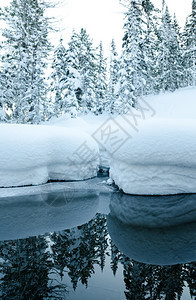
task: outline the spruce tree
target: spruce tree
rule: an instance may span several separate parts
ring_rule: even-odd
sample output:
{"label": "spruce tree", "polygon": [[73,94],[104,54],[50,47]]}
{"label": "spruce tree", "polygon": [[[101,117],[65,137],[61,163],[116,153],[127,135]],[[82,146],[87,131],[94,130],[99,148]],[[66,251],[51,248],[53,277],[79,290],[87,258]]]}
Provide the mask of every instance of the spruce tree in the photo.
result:
{"label": "spruce tree", "polygon": [[121,114],[125,114],[130,110],[131,106],[134,106],[136,102],[136,97],[134,94],[135,88],[132,84],[131,77],[128,76],[127,69],[127,61],[123,58],[125,57],[121,56],[120,61],[120,63],[118,75],[118,81],[114,89],[114,95],[115,101],[113,104],[112,112],[114,113]]}
{"label": "spruce tree", "polygon": [[183,57],[182,40],[182,36],[181,29],[179,25],[175,14],[174,13],[172,25],[172,30],[174,37],[174,41],[173,48],[174,52],[173,59],[174,77],[174,88],[177,89],[181,87],[183,87],[184,69],[183,66]]}
{"label": "spruce tree", "polygon": [[144,0],[143,2],[142,0],[143,14],[143,19],[142,17],[143,25],[143,33],[144,37],[143,38],[144,41],[142,45],[142,49],[144,60],[143,67],[143,71],[145,82],[143,93],[146,94],[154,93],[155,91],[156,79],[156,69],[155,65],[157,52],[157,41],[158,43],[156,32],[157,34],[158,24],[158,16],[159,10],[155,8],[155,7],[151,1],[152,0]]}
{"label": "spruce tree", "polygon": [[127,79],[127,86],[126,91],[129,91],[130,95],[130,104],[132,100],[134,106],[135,98],[143,94],[145,83],[145,76],[144,67],[145,63],[142,49],[143,47],[143,38],[142,15],[142,0],[132,0],[130,1],[125,1],[126,8],[125,17],[124,31],[125,31],[123,39],[123,57],[124,63]]}
{"label": "spruce tree", "polygon": [[157,59],[157,67],[158,71],[157,78],[157,91],[173,91],[180,86],[181,79],[182,75],[181,66],[181,52],[178,37],[177,24],[173,24],[168,8],[165,4],[165,1],[163,0],[162,9],[162,14],[161,25],[159,29],[159,43]]}
{"label": "spruce tree", "polygon": [[83,110],[84,112],[91,111],[95,111],[96,109],[95,89],[96,79],[96,53],[95,49],[93,45],[93,42],[89,35],[87,34],[86,30],[82,28],[78,36],[79,40],[79,45],[80,49],[79,54],[79,71],[81,78],[81,79],[82,101],[81,99]]}
{"label": "spruce tree", "polygon": [[104,59],[102,42],[100,42],[99,48],[99,52],[97,56],[97,78],[95,88],[96,105],[94,113],[96,114],[100,114],[106,109],[107,103],[107,68],[106,59],[105,57]]}
{"label": "spruce tree", "polygon": [[81,47],[78,34],[77,34],[74,29],[69,43],[68,44],[67,59],[67,64],[72,72],[72,86],[75,93],[75,96],[73,97],[76,97],[78,105],[77,104],[78,108],[79,111],[83,111],[82,104],[82,92],[81,85],[80,66],[79,58],[80,54],[80,49]]}
{"label": "spruce tree", "polygon": [[74,30],[70,40],[68,44],[68,49],[65,49],[62,43],[62,38],[60,41],[60,45],[55,49],[52,67],[53,71],[51,75],[52,82],[51,86],[51,90],[55,95],[55,99],[54,99],[56,111],[56,115],[60,115],[66,113],[72,117],[76,116],[79,109],[78,98],[77,98],[80,88],[81,84],[80,75],[78,71],[79,65],[78,55],[77,48],[75,45],[75,38],[76,34]]}
{"label": "spruce tree", "polygon": [[64,89],[65,91],[65,85],[64,85],[66,78],[66,56],[67,52],[63,44],[63,41],[61,37],[60,42],[60,43],[54,51],[52,66],[52,72],[50,77],[51,79],[51,91],[53,95],[54,93],[54,100],[53,98],[54,104],[54,113],[57,117],[58,116],[63,113],[64,105],[64,101],[65,95]]}
{"label": "spruce tree", "polygon": [[[9,103],[4,94],[4,92],[3,85],[2,85],[0,89],[0,122],[7,122],[8,120],[6,112],[6,110],[10,109],[9,108]],[[1,71],[0,74],[0,84],[3,84],[4,83],[5,85],[6,79],[3,73]]]}
{"label": "spruce tree", "polygon": [[38,123],[45,117],[46,99],[46,93],[47,89],[44,72],[47,65],[47,59],[50,48],[50,45],[48,41],[48,28],[49,20],[45,15],[45,11],[49,4],[42,0],[12,0],[11,4],[2,11],[2,19],[7,22],[8,27],[2,32],[5,39],[3,46],[3,51],[1,72],[3,75],[3,79],[1,75],[1,87],[3,90],[3,99],[7,99],[10,108],[12,112],[12,119],[17,122],[23,122]]}
{"label": "spruce tree", "polygon": [[192,0],[192,13],[188,17],[186,21],[184,33],[184,60],[185,64],[184,65],[186,72],[185,86],[186,85],[195,86],[196,84],[196,0]]}
{"label": "spruce tree", "polygon": [[115,95],[115,87],[118,81],[119,69],[119,63],[120,65],[118,54],[116,50],[116,46],[114,40],[114,38],[111,43],[110,61],[109,74],[109,78],[108,93],[108,97],[107,95],[108,101],[108,106],[107,110],[111,113],[113,114],[115,111],[115,102],[117,101],[117,97]]}

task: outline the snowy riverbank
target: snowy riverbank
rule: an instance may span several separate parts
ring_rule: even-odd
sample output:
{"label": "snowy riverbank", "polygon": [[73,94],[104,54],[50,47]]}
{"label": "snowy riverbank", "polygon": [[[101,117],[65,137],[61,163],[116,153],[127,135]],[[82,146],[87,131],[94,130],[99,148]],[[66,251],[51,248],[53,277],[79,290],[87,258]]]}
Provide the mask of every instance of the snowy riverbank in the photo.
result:
{"label": "snowy riverbank", "polygon": [[132,108],[128,114],[119,116],[104,114],[97,116],[91,114],[72,119],[63,116],[59,118],[53,118],[48,122],[41,125],[0,125],[0,139],[1,143],[0,152],[0,186],[5,187],[42,184],[50,180],[83,180],[96,176],[98,167],[110,168],[110,177],[118,187],[128,194],[163,194],[196,193],[196,121],[195,117],[196,105],[196,88],[185,88],[172,93],[167,93],[156,96],[150,96],[140,99],[138,110]]}
{"label": "snowy riverbank", "polygon": [[0,152],[0,187],[5,187],[31,185],[36,185],[45,183],[49,180],[64,180],[68,181],[73,180],[83,180],[96,176],[99,162],[99,152],[97,144],[90,135],[78,130],[63,128],[58,128],[54,126],[32,125],[0,124],[0,139],[1,143]]}

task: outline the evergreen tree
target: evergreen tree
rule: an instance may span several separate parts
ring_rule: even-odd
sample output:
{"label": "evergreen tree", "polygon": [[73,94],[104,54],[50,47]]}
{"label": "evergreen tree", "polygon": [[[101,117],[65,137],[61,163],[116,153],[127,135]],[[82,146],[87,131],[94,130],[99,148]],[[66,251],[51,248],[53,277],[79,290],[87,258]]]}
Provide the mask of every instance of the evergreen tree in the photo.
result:
{"label": "evergreen tree", "polygon": [[145,66],[144,58],[142,49],[143,47],[143,33],[144,35],[142,24],[142,11],[141,0],[133,0],[129,1],[124,1],[128,11],[125,12],[125,20],[124,29],[125,31],[123,39],[123,53],[122,55],[124,63],[123,62],[127,79],[126,80],[126,90],[125,88],[126,93],[129,92],[129,95],[125,94],[120,97],[128,97],[130,98],[129,102],[133,104],[133,107],[137,97],[143,94],[144,87],[146,82],[145,81],[145,74],[144,70]]}
{"label": "evergreen tree", "polygon": [[183,73],[181,69],[181,53],[178,36],[178,26],[176,22],[172,23],[172,19],[169,13],[168,7],[165,5],[165,1],[163,0],[162,9],[162,16],[161,25],[159,31],[159,43],[157,61],[157,67],[158,71],[157,78],[157,89],[160,91],[174,91],[175,89],[180,87]]}
{"label": "evergreen tree", "polygon": [[46,94],[47,88],[45,80],[44,72],[47,65],[47,59],[50,48],[50,45],[48,41],[48,28],[49,20],[44,14],[48,4],[43,0],[12,0],[10,6],[5,8],[2,14],[2,18],[8,24],[8,28],[3,31],[3,36],[5,37],[5,41],[3,44],[3,52],[6,53],[2,56],[1,79],[0,85],[3,90],[1,102],[8,102],[8,106],[12,111],[12,117],[14,121],[25,123],[25,122],[38,123],[45,117],[45,111],[48,106],[46,102]]}
{"label": "evergreen tree", "polygon": [[103,52],[102,41],[99,46],[99,52],[97,58],[97,78],[95,87],[96,107],[94,111],[94,113],[99,114],[103,112],[106,108],[107,103],[106,99],[107,93],[107,67],[106,60],[104,57]]}
{"label": "evergreen tree", "polygon": [[66,50],[62,43],[63,41],[64,40],[60,39],[60,43],[56,49],[54,51],[52,66],[51,81],[51,92],[54,93],[54,112],[56,116],[60,115],[62,113],[64,106],[64,101],[65,95],[64,97],[64,92],[65,86],[64,88],[64,83],[66,79]]}
{"label": "evergreen tree", "polygon": [[146,287],[147,287],[148,267],[149,266],[132,260],[127,259],[127,260],[124,264],[124,270],[123,272],[126,289],[125,293],[126,299],[131,300],[135,300],[139,299],[143,300],[144,299],[150,299],[148,298],[147,298],[148,292]]}
{"label": "evergreen tree", "polygon": [[61,279],[66,271],[67,271],[73,285],[74,291],[77,287],[78,281],[82,281],[80,282],[87,287],[88,283],[88,280],[95,271],[95,265],[99,265],[102,271],[105,264],[105,253],[108,245],[107,240],[106,217],[100,214],[97,214],[94,219],[83,225],[70,229],[57,234],[55,233],[51,235],[51,239],[53,243],[52,248],[53,257],[55,266],[61,277]]}
{"label": "evergreen tree", "polygon": [[122,255],[118,249],[112,241],[111,239],[111,261],[110,266],[112,270],[114,276],[115,276],[118,268],[118,264],[120,260]]}
{"label": "evergreen tree", "polygon": [[[6,114],[6,110],[9,108],[9,104],[7,100],[4,95],[4,89],[0,86],[1,87],[0,90],[0,122],[7,122],[7,118],[8,119]],[[4,75],[1,71],[0,74],[0,84],[5,83]]]}
{"label": "evergreen tree", "polygon": [[183,293],[184,281],[182,269],[182,265],[173,265],[171,266],[167,266],[159,267],[156,273],[157,277],[157,291],[158,295],[164,295],[164,299],[168,300],[172,300],[181,299],[182,293]]}
{"label": "evergreen tree", "polygon": [[174,37],[174,44],[173,48],[174,52],[173,59],[173,67],[174,73],[173,71],[174,84],[175,84],[174,88],[177,89],[181,87],[183,87],[184,69],[183,66],[183,57],[182,40],[182,36],[181,29],[179,25],[175,13],[174,15],[172,25],[172,30]]}
{"label": "evergreen tree", "polygon": [[79,38],[77,33],[73,30],[73,32],[69,43],[68,43],[67,62],[68,66],[70,66],[72,70],[73,75],[73,79],[72,83],[76,98],[77,98],[78,105],[79,107],[79,111],[81,111],[83,110],[82,105],[82,94],[81,85],[80,66],[79,60],[80,52],[80,43]]}
{"label": "evergreen tree", "polygon": [[81,78],[81,83],[82,99],[81,101],[83,109],[84,112],[91,111],[96,111],[95,87],[96,81],[96,53],[92,40],[87,33],[85,29],[82,28],[78,36],[79,40],[79,71]]}
{"label": "evergreen tree", "polygon": [[144,42],[142,46],[142,50],[144,59],[143,70],[145,82],[145,84],[143,92],[145,94],[149,94],[155,92],[156,78],[156,69],[155,65],[158,45],[157,46],[158,41],[157,37],[158,21],[158,17],[157,13],[159,12],[158,8],[157,10],[151,1],[152,0],[144,0],[143,2],[142,0],[143,14],[143,20]]}
{"label": "evergreen tree", "polygon": [[28,239],[2,242],[0,242],[0,269],[1,275],[0,282],[1,300],[14,299],[64,299],[66,290],[65,286],[63,284],[59,285],[55,285],[51,276],[53,269],[53,265],[48,247],[48,243],[44,237],[40,236],[41,237],[32,237]]}
{"label": "evergreen tree", "polygon": [[80,87],[80,76],[78,70],[77,71],[78,65],[78,60],[77,53],[75,53],[74,40],[75,33],[74,31],[71,40],[68,45],[68,49],[66,50],[62,43],[62,39],[60,40],[60,44],[56,49],[54,53],[53,63],[52,65],[53,71],[51,75],[52,83],[51,87],[51,91],[55,93],[55,97],[54,102],[55,100],[56,115],[60,115],[66,113],[73,117],[77,116],[78,106],[77,92]]}
{"label": "evergreen tree", "polygon": [[[53,92],[56,91],[55,102],[59,108],[59,113],[68,113],[75,117],[77,111],[84,112],[92,111],[96,113],[102,111],[103,103],[101,104],[105,98],[105,90],[106,88],[104,80],[106,76],[106,63],[103,57],[102,49],[100,50],[99,59],[99,63],[97,60],[96,52],[91,39],[85,29],[81,29],[79,34],[73,31],[67,50],[62,46],[62,42],[56,50],[53,61],[53,67],[52,80],[53,78],[52,88]],[[99,70],[100,74],[97,75]]]}
{"label": "evergreen tree", "polygon": [[187,18],[185,26],[184,35],[184,57],[186,74],[185,85],[189,86],[195,86],[196,84],[196,0],[192,0],[192,11],[191,15]]}
{"label": "evergreen tree", "polygon": [[136,105],[136,101],[137,97],[135,95],[135,88],[132,83],[131,81],[131,77],[128,76],[127,69],[127,62],[125,61],[123,56],[121,56],[120,59],[119,65],[118,80],[117,84],[115,86],[114,93],[115,101],[113,105],[113,112],[115,112],[119,114],[125,114],[129,111],[131,107]]}
{"label": "evergreen tree", "polygon": [[117,100],[117,98],[115,94],[115,87],[118,81],[119,69],[119,59],[118,54],[116,50],[116,46],[114,40],[114,38],[111,43],[110,63],[109,73],[109,77],[108,96],[108,110],[110,113],[114,113],[115,111],[115,103]]}
{"label": "evergreen tree", "polygon": [[196,262],[193,262],[185,265],[187,266],[184,269],[185,274],[185,278],[189,287],[191,297],[193,297],[190,299],[196,299]]}

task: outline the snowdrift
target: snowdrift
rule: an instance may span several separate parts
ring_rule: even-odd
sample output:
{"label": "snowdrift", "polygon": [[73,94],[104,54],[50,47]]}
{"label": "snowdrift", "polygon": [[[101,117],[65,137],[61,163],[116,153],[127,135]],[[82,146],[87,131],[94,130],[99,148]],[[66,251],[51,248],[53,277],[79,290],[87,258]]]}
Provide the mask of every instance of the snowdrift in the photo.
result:
{"label": "snowdrift", "polygon": [[149,106],[151,107],[147,113],[149,115],[151,114],[152,108],[155,112],[155,114],[153,118],[159,118],[182,119],[195,119],[196,103],[196,88],[194,87],[186,87],[188,88],[183,88],[179,89],[174,92],[167,92],[157,95],[150,95],[146,97],[145,96],[145,101],[148,102]]}
{"label": "snowdrift", "polygon": [[[115,151],[112,153],[112,146],[107,147],[110,154],[111,152],[110,176],[114,181],[125,193],[130,194],[152,195],[156,194],[160,195],[169,194],[192,193],[196,193],[196,120],[184,119],[152,119],[144,120],[141,124],[138,131],[133,132],[129,139]],[[128,132],[131,132],[128,126],[123,128]]]}
{"label": "snowdrift", "polygon": [[88,113],[87,115],[84,115],[80,117],[75,118],[71,118],[66,116],[62,116],[58,118],[55,117],[51,119],[48,123],[44,123],[47,125],[48,124],[54,126],[63,127],[74,129],[81,128],[79,129],[85,132],[91,136],[98,145],[99,147],[99,152],[100,154],[99,159],[100,163],[100,167],[103,168],[109,169],[109,159],[106,148],[106,143],[102,140],[101,135],[102,135],[102,131],[104,128],[103,126],[107,120],[111,118],[112,117],[108,113],[104,113],[100,115],[96,115],[92,113]]}
{"label": "snowdrift", "polygon": [[87,134],[81,131],[68,128],[61,128],[52,126],[32,125],[0,124],[0,187],[5,187],[29,185],[36,185],[47,182],[49,180],[82,180],[94,177],[97,173],[97,169],[99,162],[99,150],[96,142]]}

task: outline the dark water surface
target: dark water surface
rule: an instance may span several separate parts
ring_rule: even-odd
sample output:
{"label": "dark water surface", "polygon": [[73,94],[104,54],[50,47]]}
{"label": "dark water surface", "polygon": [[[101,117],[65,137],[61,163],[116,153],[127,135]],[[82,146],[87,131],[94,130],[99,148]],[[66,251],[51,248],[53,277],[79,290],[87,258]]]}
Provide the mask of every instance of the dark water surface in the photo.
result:
{"label": "dark water surface", "polygon": [[115,300],[132,299],[136,300],[151,299],[183,300],[196,299],[196,195],[184,195],[155,197],[127,196],[101,183],[105,178],[97,179],[76,183],[56,183],[45,185],[40,188],[24,188],[12,190],[0,190],[0,299],[5,300],[13,299],[36,300],[42,299]]}

